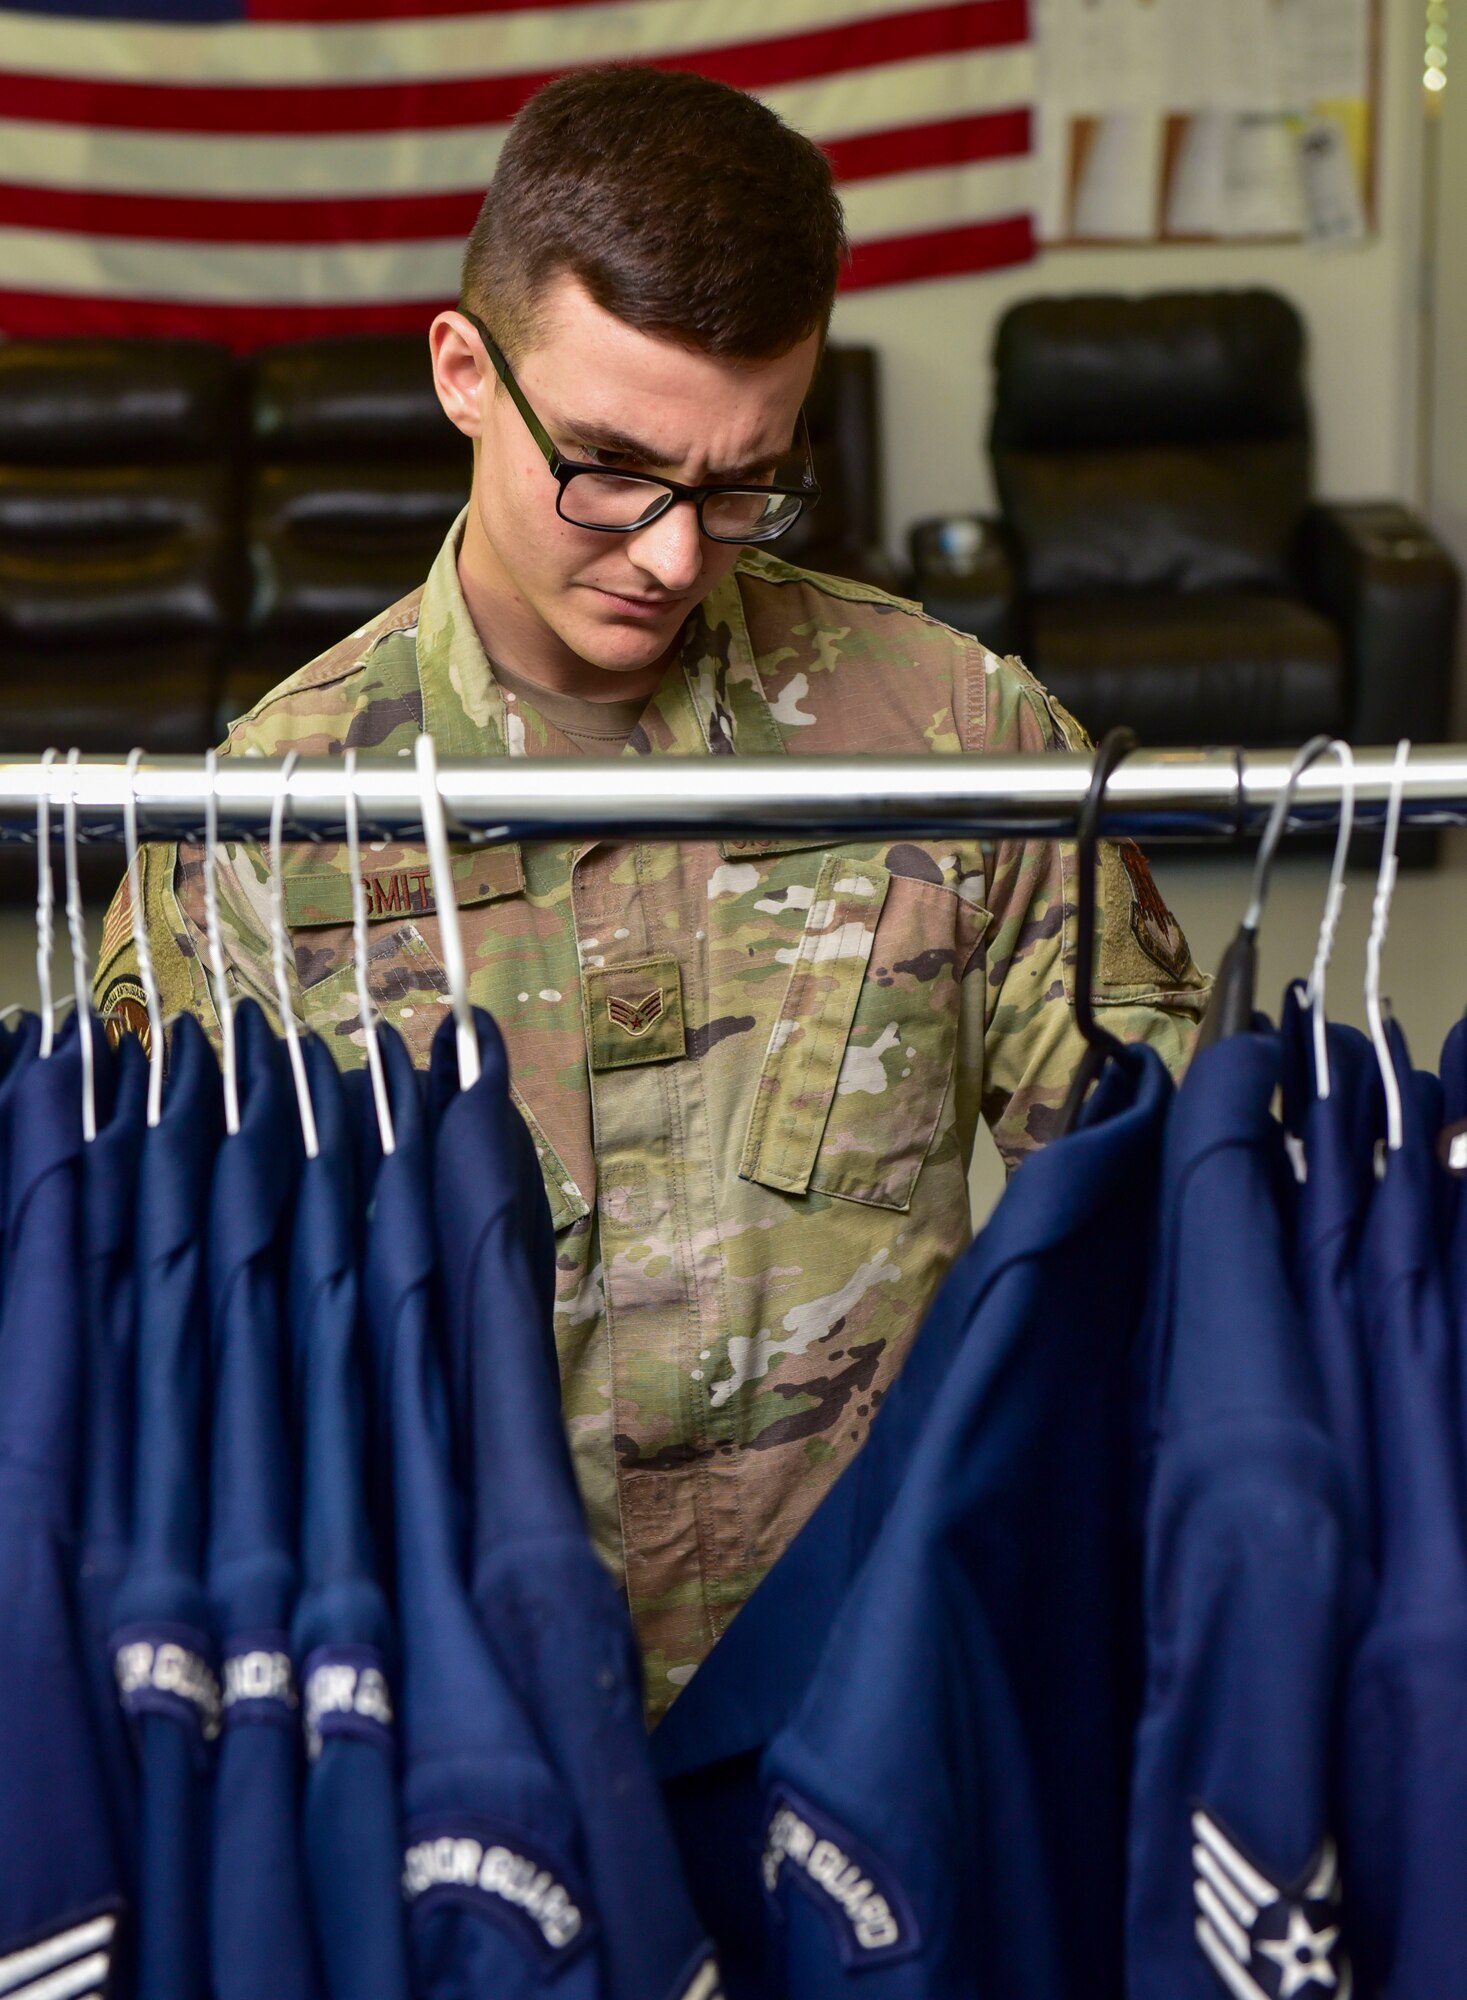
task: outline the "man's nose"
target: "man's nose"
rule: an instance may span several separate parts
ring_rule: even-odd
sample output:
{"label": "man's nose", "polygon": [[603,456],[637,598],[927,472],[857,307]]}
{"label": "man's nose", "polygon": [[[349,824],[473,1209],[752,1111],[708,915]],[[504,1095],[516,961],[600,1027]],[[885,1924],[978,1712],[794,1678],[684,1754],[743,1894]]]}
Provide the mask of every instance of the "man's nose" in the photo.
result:
{"label": "man's nose", "polygon": [[630,537],[627,546],[634,562],[669,592],[685,591],[697,580],[703,561],[702,539],[695,503],[688,501],[675,503],[653,521]]}

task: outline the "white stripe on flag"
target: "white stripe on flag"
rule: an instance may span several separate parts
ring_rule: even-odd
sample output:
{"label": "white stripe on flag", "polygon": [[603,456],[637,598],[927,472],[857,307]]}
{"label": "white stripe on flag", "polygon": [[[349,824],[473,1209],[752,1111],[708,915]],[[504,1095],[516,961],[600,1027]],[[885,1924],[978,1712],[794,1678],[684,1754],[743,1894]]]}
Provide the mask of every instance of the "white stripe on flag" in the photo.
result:
{"label": "white stripe on flag", "polygon": [[137,25],[92,22],[82,32],[74,20],[0,10],[0,44],[5,68],[66,76],[152,83],[306,84],[466,76],[499,76],[608,59],[668,55],[773,38],[926,8],[934,0],[737,0],[610,0],[610,4],[435,18],[414,17],[370,23],[246,23],[203,26]]}
{"label": "white stripe on flag", "polygon": [[[0,119],[0,182],[131,193],[252,198],[480,191],[489,184],[508,130],[508,125],[321,136],[168,134]],[[760,94],[787,122],[822,141],[1024,104],[1032,101],[1033,53],[1024,47],[872,68]]]}

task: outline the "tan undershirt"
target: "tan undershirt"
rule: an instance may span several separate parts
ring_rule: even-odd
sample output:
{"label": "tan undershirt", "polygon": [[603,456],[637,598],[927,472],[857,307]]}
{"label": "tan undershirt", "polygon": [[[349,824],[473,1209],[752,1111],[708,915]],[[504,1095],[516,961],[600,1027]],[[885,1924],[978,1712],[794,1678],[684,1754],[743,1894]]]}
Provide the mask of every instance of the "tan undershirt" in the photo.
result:
{"label": "tan undershirt", "polygon": [[492,669],[497,682],[509,694],[531,706],[558,731],[584,750],[601,755],[615,754],[623,749],[652,697],[600,701],[545,689],[507,670],[495,662]]}

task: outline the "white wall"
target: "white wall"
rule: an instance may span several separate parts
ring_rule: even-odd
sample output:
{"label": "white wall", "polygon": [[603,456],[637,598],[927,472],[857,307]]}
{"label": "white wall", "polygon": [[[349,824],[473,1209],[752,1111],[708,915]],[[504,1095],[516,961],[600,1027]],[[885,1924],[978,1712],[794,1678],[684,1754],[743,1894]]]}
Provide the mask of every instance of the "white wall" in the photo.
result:
{"label": "white wall", "polygon": [[[1443,95],[1437,142],[1438,211],[1435,239],[1434,379],[1427,419],[1430,429],[1427,505],[1433,528],[1467,570],[1467,77],[1459,72]],[[1457,732],[1467,729],[1467,623],[1463,622]],[[1467,17],[1465,13],[1451,52],[1462,62],[1460,47],[1467,46]]]}
{"label": "white wall", "polygon": [[834,337],[873,343],[881,352],[888,544],[900,553],[910,521],[926,513],[987,507],[992,497],[984,440],[989,412],[989,359],[996,320],[1008,304],[1036,293],[1267,285],[1290,297],[1304,319],[1309,344],[1308,379],[1316,423],[1318,491],[1333,498],[1414,497],[1415,463],[1423,10],[1418,0],[1382,0],[1382,63],[1376,233],[1354,251],[1312,252],[1299,245],[1152,246],[1050,252],[1026,266],[984,277],[946,280],[853,295],[837,304]]}

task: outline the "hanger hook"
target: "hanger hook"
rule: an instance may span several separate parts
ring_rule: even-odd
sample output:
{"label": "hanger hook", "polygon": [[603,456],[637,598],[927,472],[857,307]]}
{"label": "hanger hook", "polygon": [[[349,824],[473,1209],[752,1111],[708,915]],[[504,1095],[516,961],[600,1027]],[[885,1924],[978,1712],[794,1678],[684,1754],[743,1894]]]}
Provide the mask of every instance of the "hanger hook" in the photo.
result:
{"label": "hanger hook", "polygon": [[82,1060],[82,1124],[84,1141],[89,1144],[97,1137],[95,1055],[85,921],[79,877],[76,781],[80,752],[74,746],[67,755],[67,791],[63,809],[63,846],[66,896],[65,904],[72,963],[76,1021]]}
{"label": "hanger hook", "polygon": [[415,752],[424,835],[428,851],[445,968],[455,1020],[460,1087],[466,1091],[478,1082],[481,1071],[477,1037],[468,992],[455,889],[442,800],[438,784],[435,746],[431,735],[424,731],[416,737]]}
{"label": "hanger hook", "polygon": [[1332,739],[1326,734],[1316,734],[1302,746],[1293,759],[1282,790],[1274,802],[1257,851],[1250,901],[1242,920],[1242,927],[1256,936],[1261,924],[1273,866],[1300,780],[1306,770],[1332,747]]}
{"label": "hanger hook", "polygon": [[1387,1114],[1387,1148],[1392,1152],[1400,1150],[1404,1138],[1400,1083],[1385,1026],[1385,1008],[1381,994],[1381,962],[1398,871],[1397,844],[1411,744],[1405,737],[1398,742],[1392,767],[1388,803],[1366,955],[1365,998],[1368,1024],[1382,1078]]}
{"label": "hanger hook", "polygon": [[39,762],[45,779],[38,789],[36,830],[37,852],[36,959],[40,1022],[39,1057],[48,1058],[53,1051],[55,1030],[55,1008],[53,992],[54,928],[54,887],[50,851],[50,795],[47,785],[57,752],[53,746],[43,752]]}
{"label": "hanger hook", "polygon": [[1100,1025],[1094,1012],[1093,989],[1098,890],[1097,861],[1101,821],[1109,780],[1122,761],[1138,747],[1138,737],[1130,728],[1118,727],[1106,733],[1095,751],[1087,794],[1077,813],[1078,903],[1075,1013],[1077,1026],[1087,1045],[1059,1115],[1057,1137],[1072,1130],[1090,1087],[1108,1059],[1124,1052],[1125,1044]]}
{"label": "hanger hook", "polygon": [[137,817],[137,772],[144,751],[137,746],[128,754],[127,765],[128,788],[123,801],[124,833],[132,935],[149,1024],[149,1084],[146,1122],[150,1128],[158,1126],[161,1116],[164,1069],[164,1033],[161,1007],[143,907]]}
{"label": "hanger hook", "polygon": [[365,1044],[366,1057],[383,1155],[390,1156],[395,1150],[395,1133],[380,1048],[376,1010],[371,997],[368,978],[368,941],[366,896],[361,861],[356,776],[356,749],[348,746],[344,754],[345,791],[344,800],[345,821],[352,900],[353,953],[356,988]]}
{"label": "hanger hook", "polygon": [[222,1064],[226,1131],[231,1137],[239,1134],[240,1116],[234,1010],[227,983],[218,906],[216,849],[218,837],[217,751],[212,747],[205,754],[205,805],[204,880],[206,928],[215,1006],[221,1032]]}
{"label": "hanger hook", "polygon": [[293,1080],[306,1156],[313,1160],[319,1155],[319,1139],[287,972],[287,935],[285,926],[282,863],[283,822],[292,773],[299,760],[299,752],[290,749],[284,757],[271,810],[269,835],[270,925],[273,973],[278,1007]]}
{"label": "hanger hook", "polygon": [[1341,799],[1339,824],[1315,955],[1306,987],[1306,1000],[1311,1009],[1316,1096],[1322,1099],[1330,1097],[1331,1086],[1325,1005],[1326,974],[1332,953],[1346,886],[1346,868],[1353,828],[1355,792],[1355,761],[1352,747],[1342,739],[1333,739],[1329,746],[1341,764]]}

